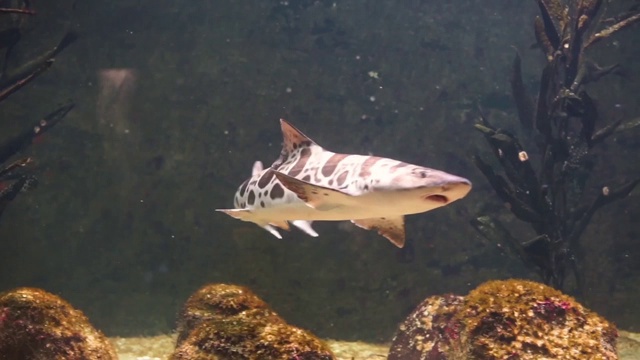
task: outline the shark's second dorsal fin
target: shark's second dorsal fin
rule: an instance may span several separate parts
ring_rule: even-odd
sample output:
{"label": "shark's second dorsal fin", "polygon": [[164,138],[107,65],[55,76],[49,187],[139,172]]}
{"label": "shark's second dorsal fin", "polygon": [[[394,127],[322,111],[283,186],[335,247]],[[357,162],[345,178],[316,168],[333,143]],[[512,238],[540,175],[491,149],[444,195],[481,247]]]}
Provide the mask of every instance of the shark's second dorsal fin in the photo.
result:
{"label": "shark's second dorsal fin", "polygon": [[252,176],[256,175],[262,172],[263,170],[263,165],[261,161],[256,161],[253,166],[252,169]]}
{"label": "shark's second dorsal fin", "polygon": [[292,153],[298,149],[313,146],[318,146],[315,142],[291,124],[284,119],[280,119],[281,128],[283,137],[283,143],[280,156],[271,167],[273,168],[277,168],[290,157]]}

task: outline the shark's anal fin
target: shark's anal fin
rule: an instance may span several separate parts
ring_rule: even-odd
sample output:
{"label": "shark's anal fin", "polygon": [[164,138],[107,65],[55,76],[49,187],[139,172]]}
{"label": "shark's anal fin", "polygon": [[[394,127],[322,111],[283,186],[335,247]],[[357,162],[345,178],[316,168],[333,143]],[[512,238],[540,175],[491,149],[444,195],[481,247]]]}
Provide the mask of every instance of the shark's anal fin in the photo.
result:
{"label": "shark's anal fin", "polygon": [[292,220],[292,224],[311,236],[315,237],[319,236],[317,232],[311,227],[312,222],[311,221],[299,220],[294,220],[293,222]]}
{"label": "shark's anal fin", "polygon": [[277,178],[286,188],[296,194],[300,200],[304,201],[309,206],[320,211],[327,211],[349,204],[353,204],[353,197],[350,195],[337,190],[309,183],[287,175],[275,170],[270,171],[274,171]]}
{"label": "shark's anal fin", "polygon": [[395,245],[401,249],[405,243],[405,235],[404,216],[398,217],[389,217],[351,220],[356,226],[369,230],[376,230],[378,233],[386,238]]}

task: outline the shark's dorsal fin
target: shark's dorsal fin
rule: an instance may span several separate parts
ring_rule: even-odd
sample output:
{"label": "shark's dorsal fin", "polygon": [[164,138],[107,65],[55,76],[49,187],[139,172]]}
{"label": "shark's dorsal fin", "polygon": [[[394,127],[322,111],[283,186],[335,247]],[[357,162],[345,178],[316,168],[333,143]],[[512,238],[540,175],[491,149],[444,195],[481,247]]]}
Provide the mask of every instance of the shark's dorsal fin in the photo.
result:
{"label": "shark's dorsal fin", "polygon": [[319,146],[311,139],[291,124],[284,119],[280,119],[281,129],[283,137],[283,143],[280,156],[271,167],[273,168],[277,168],[289,158],[293,154],[295,150],[307,147],[315,146]]}

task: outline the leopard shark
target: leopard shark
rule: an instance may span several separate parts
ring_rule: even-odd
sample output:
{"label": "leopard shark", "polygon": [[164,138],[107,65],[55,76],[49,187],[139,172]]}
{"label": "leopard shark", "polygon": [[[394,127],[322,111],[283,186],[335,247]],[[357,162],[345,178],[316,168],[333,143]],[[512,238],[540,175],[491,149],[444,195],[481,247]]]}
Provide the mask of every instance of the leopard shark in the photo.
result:
{"label": "leopard shark", "polygon": [[269,168],[263,170],[261,165],[255,166],[252,176],[239,187],[234,198],[235,209],[215,209],[232,217],[257,224],[277,237],[281,237],[275,228],[289,229],[289,222],[312,236],[318,235],[311,227],[311,221],[349,221],[362,228],[376,231],[400,249],[405,243],[405,230],[404,215],[426,212],[447,205],[464,197],[470,192],[472,185],[467,179],[438,170],[378,156],[334,153],[322,147],[282,118],[280,122],[283,136],[283,144],[280,156]]}

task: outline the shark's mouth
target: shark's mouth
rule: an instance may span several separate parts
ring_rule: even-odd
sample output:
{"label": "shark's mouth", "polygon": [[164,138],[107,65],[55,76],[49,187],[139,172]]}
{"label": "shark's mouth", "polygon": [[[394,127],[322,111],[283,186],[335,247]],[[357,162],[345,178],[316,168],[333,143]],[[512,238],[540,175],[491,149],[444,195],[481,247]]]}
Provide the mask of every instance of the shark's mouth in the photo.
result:
{"label": "shark's mouth", "polygon": [[435,195],[429,195],[425,197],[425,201],[426,200],[437,203],[446,204],[449,202],[447,197],[443,195],[437,194],[433,194]]}

